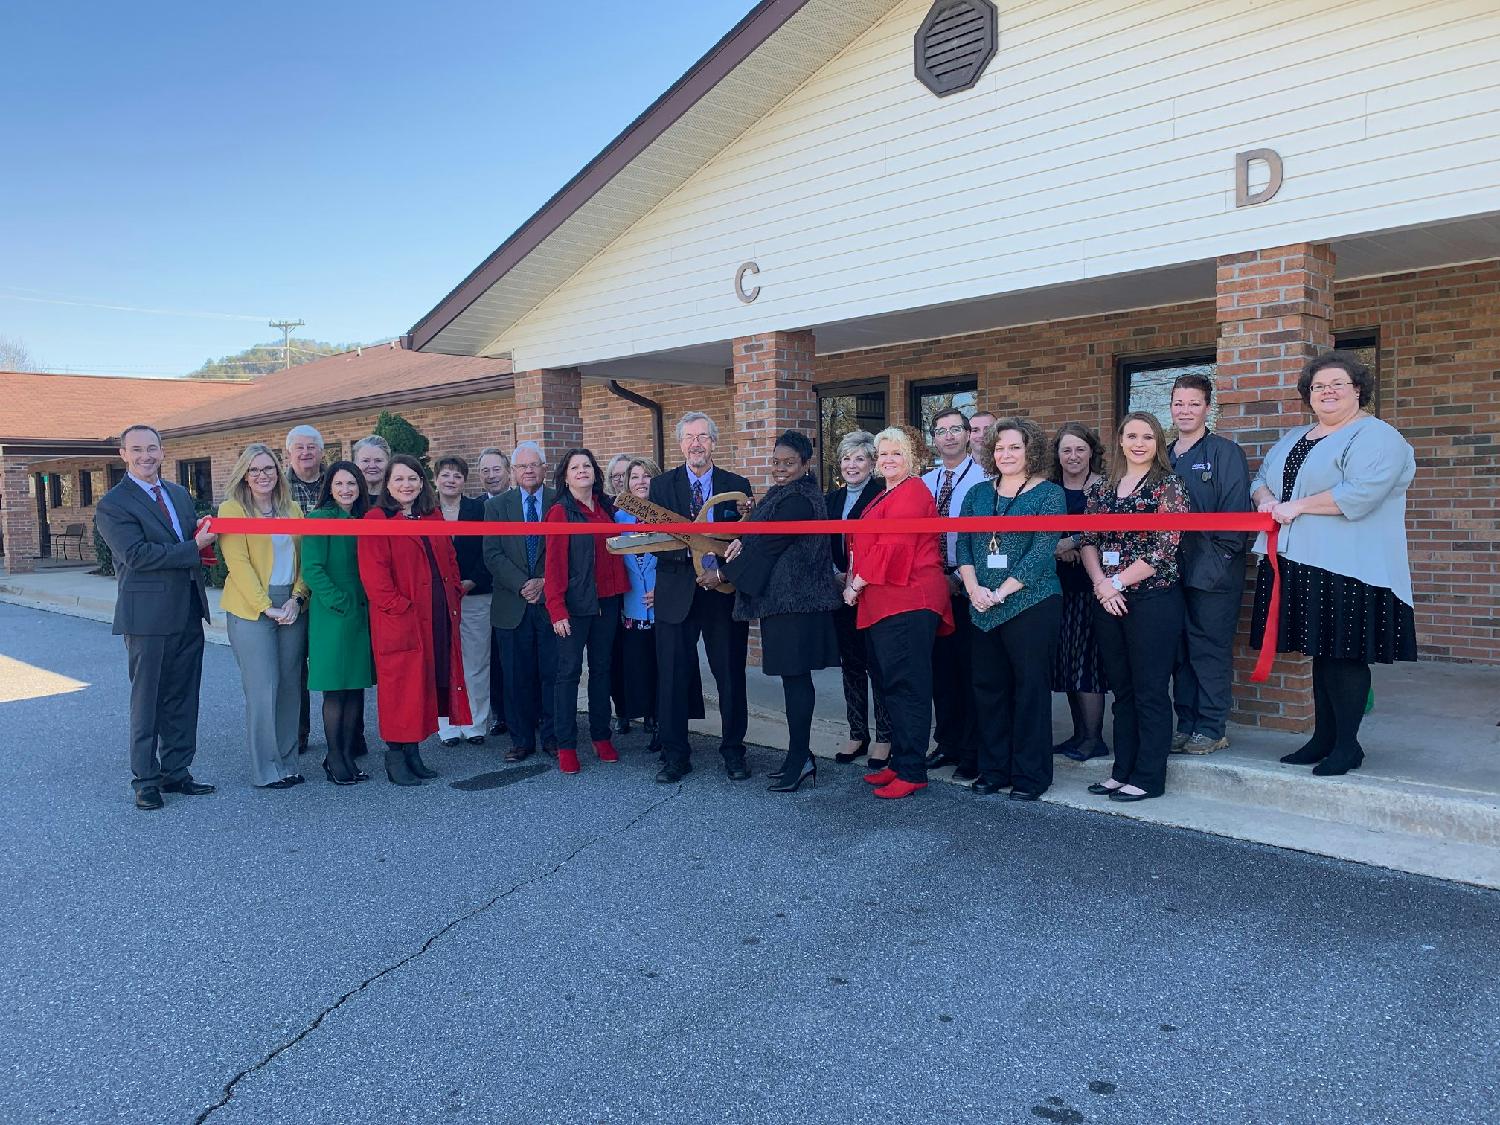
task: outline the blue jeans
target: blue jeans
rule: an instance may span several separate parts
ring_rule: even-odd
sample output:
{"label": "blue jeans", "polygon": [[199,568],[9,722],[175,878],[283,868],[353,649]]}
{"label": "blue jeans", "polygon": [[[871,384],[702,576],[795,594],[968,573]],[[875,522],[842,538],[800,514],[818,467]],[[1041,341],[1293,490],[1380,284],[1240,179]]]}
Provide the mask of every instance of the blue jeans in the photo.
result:
{"label": "blue jeans", "polygon": [[495,630],[505,671],[505,712],[514,747],[520,750],[536,750],[539,730],[542,748],[556,747],[553,700],[557,667],[556,639],[545,605],[528,603],[519,626],[512,629],[499,628]]}

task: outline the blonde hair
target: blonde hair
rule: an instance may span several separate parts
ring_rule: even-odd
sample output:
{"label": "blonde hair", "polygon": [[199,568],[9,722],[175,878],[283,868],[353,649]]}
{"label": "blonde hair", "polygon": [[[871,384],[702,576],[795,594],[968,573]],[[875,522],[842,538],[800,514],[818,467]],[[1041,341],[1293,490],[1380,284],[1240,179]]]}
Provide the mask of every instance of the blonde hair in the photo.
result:
{"label": "blonde hair", "polygon": [[604,472],[603,488],[606,495],[613,497],[615,493],[610,484],[610,477],[614,473],[616,465],[624,464],[627,477],[631,466],[635,460],[634,455],[626,453],[617,453],[608,460]]}
{"label": "blonde hair", "polygon": [[249,514],[255,514],[258,508],[247,480],[247,474],[254,459],[263,454],[269,456],[276,468],[275,477],[276,485],[272,494],[273,514],[278,517],[290,515],[294,502],[290,489],[273,450],[264,443],[252,443],[246,447],[231,469],[226,489],[226,497],[235,501]]}
{"label": "blonde hair", "polygon": [[661,474],[661,470],[653,459],[642,456],[630,458],[626,466],[626,472],[627,488],[630,475],[636,467],[644,468],[649,476],[653,478]]}
{"label": "blonde hair", "polygon": [[897,446],[905,460],[908,475],[919,475],[919,464],[915,454],[916,445],[912,434],[907,428],[900,426],[889,426],[875,435],[873,442],[877,458],[882,444],[888,443]]}

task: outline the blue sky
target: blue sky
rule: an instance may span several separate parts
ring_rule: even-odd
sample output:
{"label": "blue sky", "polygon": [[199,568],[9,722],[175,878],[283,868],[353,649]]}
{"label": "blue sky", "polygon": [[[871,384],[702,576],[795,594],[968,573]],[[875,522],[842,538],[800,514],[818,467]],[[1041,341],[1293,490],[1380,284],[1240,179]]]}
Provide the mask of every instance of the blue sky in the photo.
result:
{"label": "blue sky", "polygon": [[265,319],[305,320],[298,334],[331,341],[372,341],[402,333],[750,10],[753,0],[653,0],[647,5],[591,0],[280,3],[230,4],[19,0],[0,19],[7,66],[0,68],[5,173],[0,176],[0,335],[19,339],[49,368],[114,374],[180,374],[213,357],[277,337]]}

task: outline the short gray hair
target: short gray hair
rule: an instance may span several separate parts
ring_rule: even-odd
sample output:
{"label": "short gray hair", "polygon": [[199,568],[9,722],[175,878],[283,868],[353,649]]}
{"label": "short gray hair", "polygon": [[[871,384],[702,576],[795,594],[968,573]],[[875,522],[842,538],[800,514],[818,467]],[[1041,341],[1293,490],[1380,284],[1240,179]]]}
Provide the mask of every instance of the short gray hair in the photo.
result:
{"label": "short gray hair", "polygon": [[864,430],[854,430],[847,434],[840,442],[837,448],[836,460],[841,461],[846,456],[862,451],[873,463],[875,459],[875,439],[873,434]]}
{"label": "short gray hair", "polygon": [[285,440],[285,448],[289,451],[294,439],[304,437],[313,439],[321,450],[325,447],[325,442],[320,432],[312,426],[303,424],[293,427],[288,433]]}
{"label": "short gray hair", "polygon": [[502,460],[508,469],[511,463],[511,458],[500,448],[491,446],[481,450],[478,456],[478,460],[482,460],[484,457],[492,455],[497,456]]}
{"label": "short gray hair", "polygon": [[365,446],[372,446],[379,449],[389,458],[394,455],[388,441],[381,436],[372,434],[355,442],[351,449],[351,457],[357,456],[359,450]]}
{"label": "short gray hair", "polygon": [[513,464],[523,450],[531,450],[536,452],[544,465],[547,463],[546,455],[539,443],[533,440],[526,440],[517,444],[511,456],[511,463]]}
{"label": "short gray hair", "polygon": [[688,424],[700,421],[704,421],[708,423],[710,439],[717,443],[719,439],[719,431],[717,425],[709,415],[700,411],[688,411],[677,421],[675,428],[675,440],[681,442],[684,427]]}

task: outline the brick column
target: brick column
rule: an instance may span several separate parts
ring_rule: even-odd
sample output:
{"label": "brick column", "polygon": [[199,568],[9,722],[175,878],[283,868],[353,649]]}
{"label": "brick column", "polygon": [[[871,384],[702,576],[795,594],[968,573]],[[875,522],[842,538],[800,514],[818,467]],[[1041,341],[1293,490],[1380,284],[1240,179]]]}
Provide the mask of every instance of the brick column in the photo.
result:
{"label": "brick column", "polygon": [[546,454],[549,467],[555,467],[556,461],[568,449],[582,446],[583,430],[581,411],[582,386],[580,373],[575,369],[543,369],[514,373],[515,428],[517,442],[532,440],[538,442]]}
{"label": "brick column", "polygon": [[0,458],[0,485],[3,489],[3,506],[0,510],[0,530],[3,530],[5,555],[4,561],[7,572],[12,575],[34,571],[40,548],[40,530],[37,523],[35,499],[29,492],[29,463],[15,458]]}
{"label": "brick column", "polygon": [[[1217,380],[1221,412],[1218,428],[1243,446],[1254,475],[1271,445],[1289,428],[1309,419],[1295,386],[1306,360],[1333,346],[1332,324],[1334,253],[1327,245],[1300,243],[1222,257],[1217,262],[1216,316],[1218,325]],[[1234,721],[1295,732],[1312,728],[1311,660],[1295,654],[1279,655],[1269,680],[1261,685],[1249,681],[1257,654],[1248,648],[1251,597],[1247,593],[1236,643]]]}
{"label": "brick column", "polygon": [[818,462],[819,431],[817,397],[813,387],[815,340],[810,331],[777,331],[733,340],[734,424],[739,445],[739,463],[732,467],[750,480],[757,493],[763,493],[771,484],[769,467],[775,438],[786,429],[798,429],[814,443],[814,465]]}

